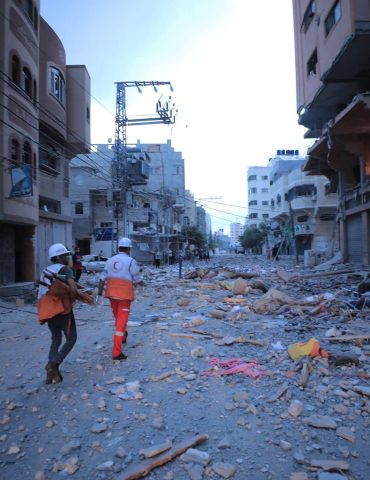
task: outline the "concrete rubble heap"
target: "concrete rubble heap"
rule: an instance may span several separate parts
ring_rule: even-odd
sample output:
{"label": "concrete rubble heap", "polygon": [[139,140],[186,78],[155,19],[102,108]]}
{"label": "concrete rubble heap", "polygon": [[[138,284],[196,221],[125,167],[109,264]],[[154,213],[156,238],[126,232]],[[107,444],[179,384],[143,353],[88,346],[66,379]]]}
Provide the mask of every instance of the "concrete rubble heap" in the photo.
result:
{"label": "concrete rubble heap", "polygon": [[[108,302],[99,307],[77,303],[75,310],[79,338],[75,348],[62,366],[64,382],[56,385],[45,385],[44,380],[50,334],[48,328],[37,324],[36,300],[16,303],[16,298],[0,299],[1,387],[0,478],[5,479],[56,479],[70,477],[77,479],[124,480],[139,478],[170,480],[193,479],[271,479],[368,480],[370,476],[369,428],[370,424],[370,310],[357,286],[368,278],[368,271],[356,269],[353,265],[331,265],[324,271],[305,270],[287,260],[274,262],[251,256],[224,255],[193,265],[183,264],[183,277],[179,279],[177,265],[158,269],[144,267],[145,283],[132,306],[125,362],[111,362],[113,318]],[[85,274],[80,281],[84,284],[94,283],[94,276]]]}

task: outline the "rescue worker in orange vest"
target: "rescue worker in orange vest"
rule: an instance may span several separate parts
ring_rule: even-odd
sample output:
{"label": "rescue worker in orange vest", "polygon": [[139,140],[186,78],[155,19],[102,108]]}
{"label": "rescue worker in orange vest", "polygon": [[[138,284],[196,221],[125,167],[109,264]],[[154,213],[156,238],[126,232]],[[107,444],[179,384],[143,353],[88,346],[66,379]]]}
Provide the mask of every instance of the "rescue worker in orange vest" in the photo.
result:
{"label": "rescue worker in orange vest", "polygon": [[[39,320],[41,324],[47,322],[49,328],[52,336],[52,340],[49,352],[49,360],[45,368],[47,373],[46,380],[46,384],[62,382],[63,378],[59,370],[59,366],[70,352],[75,344],[77,339],[76,325],[71,303],[76,299],[77,290],[77,286],[74,280],[74,275],[72,270],[69,266],[71,253],[62,243],[57,243],[50,246],[49,251],[49,258],[52,263],[41,273],[38,295],[38,306]],[[64,291],[52,293],[53,289],[52,285],[53,281],[56,277],[63,278],[62,284]],[[62,332],[65,336],[65,342],[60,350],[62,340]]]}
{"label": "rescue worker in orange vest", "polygon": [[130,250],[132,246],[132,242],[129,238],[123,237],[118,242],[118,253],[109,259],[106,263],[105,270],[101,273],[98,288],[98,294],[97,303],[99,303],[102,295],[104,286],[106,285],[105,293],[105,297],[109,298],[113,314],[115,318],[115,332],[113,340],[112,359],[120,361],[124,360],[128,357],[122,351],[122,344],[126,343],[127,335],[126,328],[130,311],[131,303],[134,299],[134,285],[143,284],[140,274],[140,270],[136,260],[130,256]]}

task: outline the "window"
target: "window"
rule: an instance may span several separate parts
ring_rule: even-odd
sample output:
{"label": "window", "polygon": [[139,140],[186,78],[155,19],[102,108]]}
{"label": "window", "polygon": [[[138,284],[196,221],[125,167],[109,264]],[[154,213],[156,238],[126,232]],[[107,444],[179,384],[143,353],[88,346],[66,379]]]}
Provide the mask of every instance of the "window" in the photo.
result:
{"label": "window", "polygon": [[83,203],[81,202],[77,202],[75,205],[75,214],[81,214],[85,213],[83,211]]}
{"label": "window", "polygon": [[262,190],[262,193],[268,193],[268,188],[262,188],[261,192]]}
{"label": "window", "polygon": [[32,164],[33,176],[34,180],[37,180],[37,164],[36,155],[37,154],[33,153],[32,158]]}
{"label": "window", "polygon": [[11,70],[12,80],[15,84],[20,85],[20,62],[19,58],[15,55],[13,55],[12,58]]}
{"label": "window", "polygon": [[22,83],[21,87],[26,94],[30,97],[32,97],[32,79],[31,74],[28,68],[26,67],[24,67],[22,71]]}
{"label": "window", "polygon": [[33,5],[31,0],[23,0],[23,9],[26,15],[32,20],[33,18]]}
{"label": "window", "polygon": [[19,165],[20,161],[20,146],[19,142],[15,139],[14,138],[11,142],[10,153],[10,157],[12,162],[12,166]]}
{"label": "window", "polygon": [[262,216],[262,218],[267,219],[269,218],[269,214],[267,213],[263,213]]}
{"label": "window", "polygon": [[86,109],[86,118],[88,123],[90,123],[90,110],[88,106]]}
{"label": "window", "polygon": [[248,205],[251,206],[257,206],[258,202],[257,204],[257,200],[254,200],[250,201]]}
{"label": "window", "polygon": [[54,175],[59,175],[59,162],[58,158],[59,154],[56,148],[51,145],[43,145],[39,152],[39,166],[42,171],[49,174]]}
{"label": "window", "polygon": [[37,32],[38,28],[38,11],[36,7],[35,6],[34,11],[33,23],[35,31]]}
{"label": "window", "polygon": [[33,80],[33,97],[35,103],[37,100],[37,85],[36,80]]}
{"label": "window", "polygon": [[307,63],[307,76],[309,76],[312,74],[316,74],[317,72],[317,64],[318,60],[317,55],[317,49],[315,49],[313,53]]}
{"label": "window", "polygon": [[276,199],[276,203],[279,204],[280,204],[282,199],[280,194],[278,194]]}
{"label": "window", "polygon": [[270,203],[267,201],[262,201],[262,205],[267,205]]}
{"label": "window", "polygon": [[249,216],[250,219],[257,219],[258,217],[258,213],[250,213]]}
{"label": "window", "polygon": [[252,194],[257,193],[257,188],[253,188],[249,189],[249,194]]}
{"label": "window", "polygon": [[51,212],[60,214],[61,212],[61,202],[56,200],[45,197],[40,196],[39,199],[39,209],[44,211],[47,212]]}
{"label": "window", "polygon": [[303,20],[302,22],[301,29],[303,29],[304,33],[306,33],[314,17],[316,11],[315,0],[311,0],[308,5],[304,14]]}
{"label": "window", "polygon": [[297,217],[297,222],[302,223],[303,223],[307,222],[309,217],[307,216],[309,215],[302,215]]}
{"label": "window", "polygon": [[64,104],[65,98],[65,83],[64,78],[61,72],[56,68],[50,66],[49,75],[49,93],[53,95],[60,103]]}
{"label": "window", "polygon": [[325,31],[326,35],[328,35],[332,29],[339,20],[341,16],[341,8],[340,1],[338,0],[330,11],[325,21]]}
{"label": "window", "polygon": [[257,179],[257,176],[255,175],[251,175],[248,177],[248,181],[252,181]]}
{"label": "window", "polygon": [[150,203],[143,203],[143,208],[150,208]]}
{"label": "window", "polygon": [[268,180],[268,176],[264,175],[263,177],[262,175],[262,180],[266,180],[264,181]]}
{"label": "window", "polygon": [[27,141],[25,141],[23,147],[23,151],[22,160],[24,165],[32,165],[32,152],[30,143]]}

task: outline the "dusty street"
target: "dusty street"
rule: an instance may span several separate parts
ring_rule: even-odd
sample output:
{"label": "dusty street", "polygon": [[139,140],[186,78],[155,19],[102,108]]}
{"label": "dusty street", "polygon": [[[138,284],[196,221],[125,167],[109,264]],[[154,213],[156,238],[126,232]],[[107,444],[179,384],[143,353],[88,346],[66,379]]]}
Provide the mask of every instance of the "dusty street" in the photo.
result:
{"label": "dusty street", "polygon": [[[348,265],[337,265],[327,272],[349,272],[324,276],[282,259],[279,263],[242,255],[218,256],[195,265],[183,264],[183,278],[179,279],[177,265],[158,269],[144,267],[145,285],[132,306],[126,347],[127,361],[112,362],[113,317],[107,302],[99,308],[78,303],[74,308],[78,330],[78,342],[61,368],[65,380],[59,385],[45,385],[45,367],[50,340],[49,328],[37,324],[35,301],[16,308],[15,299],[0,299],[0,345],[1,385],[0,478],[4,480],[65,478],[121,480],[139,477],[143,467],[169,456],[175,457],[149,472],[145,478],[166,480],[231,478],[235,480],[304,479],[334,480],[345,479],[366,480],[370,479],[370,317],[368,308],[352,308],[361,277]],[[329,355],[306,356],[295,362],[288,353],[288,346],[297,342],[306,342],[314,337]],[[177,456],[171,454],[188,440],[192,450]],[[290,278],[285,282],[276,270],[283,269]],[[83,275],[81,283],[91,282],[93,275]],[[305,278],[292,278],[300,272]]]}

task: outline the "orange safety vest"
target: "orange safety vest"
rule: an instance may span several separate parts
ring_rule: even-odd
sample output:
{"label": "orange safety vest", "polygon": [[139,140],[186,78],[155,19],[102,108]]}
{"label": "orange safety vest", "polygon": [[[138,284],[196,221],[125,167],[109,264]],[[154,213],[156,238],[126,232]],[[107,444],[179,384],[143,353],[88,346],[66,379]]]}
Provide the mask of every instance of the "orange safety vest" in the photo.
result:
{"label": "orange safety vest", "polygon": [[70,295],[70,287],[62,281],[55,279],[49,288],[48,292],[39,299],[38,304],[38,319],[40,323],[44,323],[57,315],[61,314],[65,315],[70,313],[72,309],[72,303]]}
{"label": "orange safety vest", "polygon": [[134,300],[134,288],[132,282],[126,279],[116,278],[107,278],[107,284],[104,296],[111,299],[122,300],[130,300],[130,301]]}

